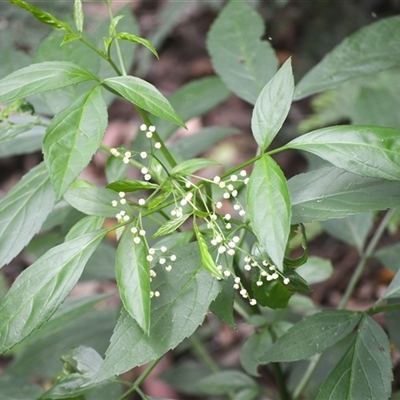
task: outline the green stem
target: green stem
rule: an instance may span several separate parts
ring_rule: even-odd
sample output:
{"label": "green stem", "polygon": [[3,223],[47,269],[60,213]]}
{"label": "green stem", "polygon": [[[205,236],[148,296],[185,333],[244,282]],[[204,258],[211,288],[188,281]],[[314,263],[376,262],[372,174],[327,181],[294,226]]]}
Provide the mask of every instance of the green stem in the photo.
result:
{"label": "green stem", "polygon": [[385,229],[395,210],[393,209],[387,212],[385,216],[382,220],[370,241],[365,251],[362,255],[353,274],[344,294],[338,308],[340,310],[345,308],[352,295],[359,280],[365,268],[367,262],[375,250],[377,245],[383,234]]}
{"label": "green stem", "polygon": [[301,395],[308,382],[315,370],[320,359],[323,353],[319,353],[312,357],[306,371],[302,377],[302,378],[293,392],[293,400],[297,400]]}
{"label": "green stem", "polygon": [[215,373],[219,371],[220,370],[218,366],[210,356],[205,348],[203,343],[202,342],[195,333],[193,335],[188,338],[189,342],[190,342],[194,352],[198,357],[198,358],[206,364],[209,368],[211,372]]}
{"label": "green stem", "polygon": [[144,381],[161,360],[163,358],[161,357],[151,362],[153,363],[149,364],[145,370],[133,384],[131,388],[122,395],[118,400],[123,400],[127,398],[130,394],[134,393],[137,389]]}
{"label": "green stem", "polygon": [[272,370],[275,377],[275,380],[277,384],[279,393],[280,395],[280,400],[292,400],[292,398],[290,394],[287,389],[285,381],[280,364],[281,363],[273,362],[271,365]]}
{"label": "green stem", "polygon": [[394,304],[392,304],[384,306],[376,307],[370,309],[367,313],[369,315],[373,315],[384,312],[395,311],[400,309],[400,304],[398,303]]}

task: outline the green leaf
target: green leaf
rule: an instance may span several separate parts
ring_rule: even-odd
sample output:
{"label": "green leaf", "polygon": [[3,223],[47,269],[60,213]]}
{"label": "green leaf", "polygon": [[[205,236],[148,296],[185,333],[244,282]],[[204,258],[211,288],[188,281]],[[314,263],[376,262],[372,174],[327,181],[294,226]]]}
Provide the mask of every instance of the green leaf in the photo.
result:
{"label": "green leaf", "polygon": [[49,13],[42,10],[24,1],[20,0],[10,0],[10,2],[23,9],[31,13],[36,18],[44,24],[52,26],[53,28],[71,31],[71,29],[68,24],[58,19]]}
{"label": "green leaf", "polygon": [[116,39],[126,40],[134,43],[138,43],[144,46],[150,50],[157,58],[159,58],[158,53],[154,46],[152,45],[150,41],[135,35],[125,32],[121,32],[116,35]]}
{"label": "green leaf", "polygon": [[210,54],[214,69],[228,87],[237,95],[254,105],[262,89],[275,73],[278,67],[278,60],[269,42],[261,41],[260,37],[265,33],[264,21],[252,8],[240,1],[231,1],[223,10],[213,24],[208,34],[207,47]]}
{"label": "green leaf", "polygon": [[265,85],[257,99],[253,112],[251,124],[254,137],[259,146],[263,152],[270,144],[281,128],[288,114],[292,101],[294,89],[294,82],[291,61],[289,58],[283,65],[270,81]]}
{"label": "green leaf", "polygon": [[399,256],[400,248],[400,242],[399,242],[386,246],[380,249],[373,254],[373,257],[381,262],[384,267],[389,269],[392,271],[397,272],[400,268]]}
{"label": "green leaf", "polygon": [[268,352],[273,343],[271,332],[270,333],[269,328],[264,328],[263,330],[257,331],[250,336],[245,342],[242,347],[240,353],[240,362],[245,371],[252,376],[259,377],[258,366],[263,363],[259,360],[264,358]]}
{"label": "green leaf", "polygon": [[304,76],[297,86],[295,92],[295,99],[298,100],[305,97],[337,86],[341,83],[351,79],[373,74],[390,68],[400,63],[400,55],[398,51],[398,41],[397,39],[400,35],[400,16],[395,16],[390,18],[380,20],[359,30],[345,39],[329,53],[325,56],[323,60]]}
{"label": "green leaf", "polygon": [[44,156],[56,194],[57,198],[60,199],[69,186],[90,161],[93,155],[98,149],[107,127],[107,109],[102,94],[102,88],[96,87],[90,91],[75,101],[75,102],[55,116],[49,126],[43,144],[43,148]]}
{"label": "green leaf", "polygon": [[105,217],[87,216],[78,221],[76,224],[74,224],[65,237],[65,241],[68,241],[72,239],[76,238],[92,231],[100,229],[104,226]]}
{"label": "green leaf", "polygon": [[30,400],[39,398],[44,391],[44,389],[38,385],[31,383],[17,377],[10,375],[5,374],[0,377],[0,391],[2,400]]}
{"label": "green leaf", "polygon": [[173,109],[167,99],[151,84],[139,78],[130,76],[122,76],[105,79],[103,84],[112,89],[137,106],[149,112],[154,115],[176,124],[185,128],[185,124]]}
{"label": "green leaf", "polygon": [[259,280],[258,274],[252,274],[252,288],[253,296],[257,301],[260,305],[274,309],[279,309],[286,308],[288,304],[290,299],[293,295],[294,291],[289,288],[288,285],[283,284],[279,279],[268,281],[264,281],[262,286],[258,286],[255,282]]}
{"label": "green leaf", "polygon": [[78,32],[82,32],[83,30],[84,15],[83,10],[82,4],[81,0],[74,0],[74,5],[73,9],[74,19]]}
{"label": "green leaf", "polygon": [[257,387],[256,383],[252,378],[240,371],[236,370],[226,370],[213,373],[213,374],[201,379],[197,382],[197,386],[199,386],[204,393],[211,395],[225,395],[243,389],[248,388]]}
{"label": "green leaf", "polygon": [[353,215],[351,215],[341,219],[334,219],[322,222],[323,229],[337,239],[355,247],[361,255],[365,242],[373,226],[373,215],[370,211],[366,213],[360,213]]}
{"label": "green leaf", "polygon": [[400,206],[400,182],[364,177],[333,167],[328,167],[295,176],[288,181],[292,206],[292,224],[325,220],[332,218],[339,218],[348,215],[371,210],[382,210]]}
{"label": "green leaf", "polygon": [[344,310],[333,310],[320,312],[307,317],[300,322],[296,324],[277,340],[261,360],[263,363],[274,362],[288,362],[305,359],[324,351],[346,337],[357,325],[362,317],[361,313]]}
{"label": "green leaf", "polygon": [[73,41],[79,40],[81,37],[82,36],[72,33],[66,33],[60,45],[61,46],[62,46]]}
{"label": "green leaf", "polygon": [[93,188],[91,187],[85,187],[81,188],[74,188],[68,189],[63,198],[74,208],[88,215],[113,218],[116,214],[122,210],[131,215],[131,210],[128,204],[119,204],[115,207],[112,206],[112,202],[121,200],[119,196],[113,191],[109,189],[98,187]]}
{"label": "green leaf", "polygon": [[115,269],[117,282],[124,307],[145,333],[149,336],[150,322],[150,268],[149,263],[146,258],[148,251],[146,242],[141,236],[137,236],[140,240],[139,244],[133,241],[134,236],[129,229],[126,229],[121,239],[117,249]]}
{"label": "green leaf", "polygon": [[222,273],[217,267],[215,262],[209,251],[208,245],[206,241],[200,231],[196,223],[193,223],[193,226],[197,241],[199,249],[202,264],[205,269],[213,276],[222,279],[223,277]]}
{"label": "green leaf", "polygon": [[119,180],[111,183],[106,186],[106,188],[119,192],[121,191],[126,192],[132,192],[140,190],[147,190],[156,189],[160,186],[149,182],[130,179],[122,179],[124,180]]}
{"label": "green leaf", "polygon": [[96,80],[95,76],[85,69],[71,62],[66,62],[53,61],[34,64],[16,71],[0,80],[0,103],[10,102],[31,95],[65,87],[89,80]]}
{"label": "green leaf", "polygon": [[[398,269],[393,279],[392,280],[384,293],[381,298],[384,299],[395,298],[400,297],[400,269]],[[398,255],[397,253],[397,257],[398,259]]]}
{"label": "green leaf", "polygon": [[0,201],[0,266],[2,266],[10,261],[29,243],[32,238],[40,229],[42,225],[53,208],[55,200],[54,192],[44,163],[41,163],[25,175],[22,178]]}
{"label": "green leaf", "polygon": [[366,314],[362,320],[358,329],[352,341],[347,350],[339,362],[322,385],[317,400],[350,399],[388,399],[391,393],[391,382],[393,377],[390,346],[387,336],[381,327],[371,318]]}
{"label": "green leaf", "polygon": [[278,269],[282,270],[282,262],[285,254],[286,246],[290,231],[290,220],[291,216],[290,203],[290,199],[286,180],[281,170],[271,157],[266,155],[256,162],[248,183],[246,200],[250,221],[255,234],[261,246],[268,254],[272,261]]}
{"label": "green leaf", "polygon": [[189,175],[201,169],[209,166],[213,166],[220,165],[220,163],[216,161],[211,159],[201,158],[196,158],[194,159],[187,160],[180,163],[173,168],[170,173],[172,175]]}
{"label": "green leaf", "polygon": [[155,267],[156,276],[152,283],[152,291],[159,291],[160,297],[152,297],[151,308],[151,319],[150,336],[147,336],[139,326],[125,310],[123,310],[111,340],[110,346],[107,351],[105,361],[94,381],[99,382],[155,359],[159,357],[171,349],[176,347],[183,339],[191,335],[202,322],[211,302],[215,299],[221,289],[220,283],[202,268],[197,243],[182,246],[174,250],[177,260],[173,265],[172,271],[168,272],[159,265]]}
{"label": "green leaf", "polygon": [[331,261],[327,259],[316,257],[309,257],[306,263],[296,269],[296,272],[309,284],[313,284],[325,281],[332,275],[333,269]]}
{"label": "green leaf", "polygon": [[400,180],[400,131],[396,129],[373,126],[359,126],[343,125],[320,129],[303,135],[289,142],[285,147],[294,149],[303,150],[314,154],[328,161],[338,167],[353,173],[368,177],[392,180]]}
{"label": "green leaf", "polygon": [[234,301],[235,293],[233,287],[234,283],[232,275],[229,278],[225,279],[223,284],[223,288],[216,299],[211,303],[210,307],[210,311],[218,317],[222,321],[234,329],[236,329],[236,324],[235,319],[233,314],[234,310]]}
{"label": "green leaf", "polygon": [[95,231],[55,247],[49,251],[19,275],[0,305],[0,315],[2,316],[0,324],[0,353],[3,353],[31,334],[33,330],[41,326],[56,310],[75,285],[79,278],[87,261],[105,235],[105,231]]}
{"label": "green leaf", "polygon": [[183,217],[176,218],[169,220],[162,224],[158,230],[152,235],[152,239],[160,236],[166,235],[175,231],[187,220],[190,215],[191,214],[185,214],[181,216]]}

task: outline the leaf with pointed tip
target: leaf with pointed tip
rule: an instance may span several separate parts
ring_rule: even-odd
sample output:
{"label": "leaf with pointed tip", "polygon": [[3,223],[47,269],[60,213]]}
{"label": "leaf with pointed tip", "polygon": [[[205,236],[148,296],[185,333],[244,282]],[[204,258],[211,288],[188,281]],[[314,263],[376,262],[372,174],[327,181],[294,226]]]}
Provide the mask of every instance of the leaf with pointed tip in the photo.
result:
{"label": "leaf with pointed tip", "polygon": [[121,191],[126,192],[132,192],[140,190],[145,190],[156,189],[160,186],[149,182],[136,180],[132,179],[123,179],[121,180],[115,181],[107,185],[106,188],[119,192]]}
{"label": "leaf with pointed tip", "polygon": [[246,200],[250,221],[256,236],[261,246],[268,254],[275,266],[282,270],[282,264],[285,253],[286,246],[290,231],[290,221],[291,217],[290,200],[287,183],[282,171],[272,158],[265,154],[261,159],[256,162],[248,183]]}
{"label": "leaf with pointed tip", "polygon": [[0,80],[0,103],[10,102],[31,95],[78,84],[78,83],[90,80],[96,80],[97,78],[85,69],[71,62],[66,62],[53,61],[34,64],[16,71]]}
{"label": "leaf with pointed tip", "polygon": [[364,316],[348,348],[339,362],[323,383],[316,400],[351,399],[389,399],[391,392],[391,382],[393,378],[390,343],[386,334],[380,325],[367,315]]}
{"label": "leaf with pointed tip", "polygon": [[231,1],[223,10],[213,24],[208,34],[207,45],[214,69],[228,87],[238,96],[254,105],[265,84],[272,78],[278,67],[278,61],[274,51],[269,42],[261,41],[260,37],[264,34],[265,28],[263,20],[252,8],[240,1]]}
{"label": "leaf with pointed tip", "polygon": [[189,175],[203,168],[210,166],[220,165],[220,163],[214,160],[205,158],[193,158],[195,159],[190,159],[182,162],[177,165],[171,170],[170,175]]}
{"label": "leaf with pointed tip", "polygon": [[289,58],[283,65],[270,81],[265,85],[257,99],[252,116],[251,124],[253,135],[259,147],[264,151],[270,144],[282,126],[287,116],[292,102],[294,87],[294,82],[291,61]]}
{"label": "leaf with pointed tip", "polygon": [[220,283],[207,272],[201,265],[198,247],[196,243],[191,243],[173,250],[178,259],[173,264],[172,271],[168,272],[159,265],[155,267],[156,276],[152,283],[152,290],[160,293],[160,297],[153,297],[151,303],[151,315],[150,336],[146,335],[124,308],[112,337],[110,346],[107,351],[105,361],[99,372],[94,378],[94,382],[99,382],[155,359],[161,356],[171,349],[176,347],[182,340],[191,335],[202,322],[211,302],[215,299],[221,289]]}
{"label": "leaf with pointed tip", "polygon": [[115,269],[117,282],[122,301],[125,308],[147,336],[149,335],[150,323],[150,270],[149,263],[146,258],[148,254],[147,244],[140,235],[140,242],[136,244],[133,240],[133,235],[130,231],[130,229],[126,229],[117,248]]}
{"label": "leaf with pointed tip", "polygon": [[295,99],[298,100],[305,97],[337,86],[343,82],[352,79],[373,74],[383,70],[388,69],[400,63],[400,54],[398,50],[398,38],[400,35],[400,16],[396,16],[389,18],[380,20],[359,30],[345,39],[322,59],[323,60],[304,76],[296,87],[295,94]]}
{"label": "leaf with pointed tip", "polygon": [[303,135],[290,142],[284,147],[307,151],[314,154],[328,161],[338,167],[353,173],[368,177],[385,179],[390,180],[400,180],[400,130],[385,127],[371,126],[362,126],[342,125],[319,129]]}
{"label": "leaf with pointed tip", "polygon": [[55,200],[54,192],[49,177],[45,164],[41,163],[26,174],[0,201],[0,266],[2,266],[10,261],[29,243],[32,238],[40,229],[42,225],[53,208]]}
{"label": "leaf with pointed tip", "polygon": [[138,43],[144,46],[150,50],[156,57],[157,58],[159,58],[157,50],[155,48],[149,40],[140,37],[126,32],[120,32],[115,36],[117,39],[126,40],[134,43]]}
{"label": "leaf with pointed tip", "polygon": [[107,127],[107,109],[103,97],[101,87],[97,86],[79,98],[72,104],[55,116],[49,126],[43,144],[44,159],[47,165],[57,198],[60,199],[68,187],[79,174],[89,163],[93,155],[98,149]]}
{"label": "leaf with pointed tip", "polygon": [[187,220],[190,215],[191,214],[185,214],[181,217],[172,219],[167,221],[163,224],[160,227],[152,236],[152,238],[154,238],[165,235],[171,233],[175,231]]}
{"label": "leaf with pointed tip", "polygon": [[149,112],[154,115],[176,124],[182,127],[186,127],[183,121],[175,112],[166,98],[151,84],[139,78],[130,76],[120,76],[103,80],[103,84],[112,89],[131,102],[135,105]]}
{"label": "leaf with pointed tip", "polygon": [[112,206],[112,201],[119,201],[120,197],[113,191],[109,189],[98,187],[93,188],[91,187],[84,187],[80,188],[74,188],[68,189],[63,198],[73,207],[79,211],[86,214],[101,217],[108,217],[113,218],[116,214],[122,210],[128,213],[132,212],[128,204],[118,204],[116,208]]}
{"label": "leaf with pointed tip", "polygon": [[292,206],[292,224],[324,220],[343,217],[349,215],[371,210],[383,210],[389,208],[395,208],[400,206],[400,183],[396,181],[391,181],[360,176],[336,167],[327,167],[297,175],[288,181]]}
{"label": "leaf with pointed tip", "polygon": [[344,310],[324,311],[307,317],[295,325],[279,338],[259,362],[263,363],[274,362],[289,362],[309,358],[315,354],[320,353],[332,346],[352,332],[362,317],[361,313]]}
{"label": "leaf with pointed tip", "polygon": [[55,247],[46,253],[27,269],[20,274],[3,300],[0,304],[0,314],[2,318],[0,322],[0,353],[3,353],[24,339],[51,317],[75,285],[79,278],[87,261],[105,235],[106,231],[95,231]]}

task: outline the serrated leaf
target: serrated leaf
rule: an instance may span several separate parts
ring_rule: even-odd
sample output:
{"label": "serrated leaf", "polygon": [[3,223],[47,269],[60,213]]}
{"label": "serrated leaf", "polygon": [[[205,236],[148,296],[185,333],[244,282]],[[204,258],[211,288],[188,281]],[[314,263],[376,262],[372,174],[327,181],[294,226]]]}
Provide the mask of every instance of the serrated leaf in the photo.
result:
{"label": "serrated leaf", "polygon": [[69,186],[90,161],[93,155],[98,149],[107,127],[107,109],[103,97],[101,88],[98,86],[82,96],[72,104],[54,117],[47,130],[43,145],[44,158],[58,199],[60,199]]}
{"label": "serrated leaf", "polygon": [[176,124],[185,128],[185,124],[172,108],[168,100],[151,84],[139,78],[131,76],[120,76],[103,80],[103,84],[113,89],[123,97],[139,107],[149,112],[154,115]]}
{"label": "serrated leaf", "polygon": [[148,253],[147,245],[144,239],[139,236],[140,242],[136,244],[133,240],[134,236],[129,229],[126,229],[120,240],[117,251],[115,269],[117,282],[122,301],[126,310],[137,323],[147,336],[149,335],[150,321],[150,267],[146,257]]}
{"label": "serrated leaf", "polygon": [[138,43],[144,46],[150,50],[155,56],[157,58],[159,58],[157,50],[155,48],[149,40],[140,37],[126,32],[121,32],[116,35],[116,39],[126,40],[134,43]]}
{"label": "serrated leaf", "polygon": [[220,163],[216,161],[211,159],[201,158],[194,158],[196,159],[192,159],[184,161],[175,166],[171,171],[171,175],[189,175],[203,168],[210,166],[220,165]]}
{"label": "serrated leaf", "polygon": [[314,154],[328,161],[338,167],[353,173],[368,177],[385,179],[390,180],[400,180],[400,131],[392,128],[373,126],[362,126],[342,125],[319,129],[303,135],[290,142],[284,147],[307,151]]}
{"label": "serrated leaf", "polygon": [[75,24],[78,31],[78,32],[82,32],[83,30],[84,15],[83,10],[82,4],[81,0],[74,0],[74,3],[73,12]]}
{"label": "serrated leaf", "polygon": [[333,167],[328,167],[295,176],[288,181],[292,206],[292,224],[325,220],[332,218],[339,218],[348,215],[371,210],[383,210],[389,208],[395,208],[400,206],[400,182],[364,177]]}
{"label": "serrated leaf", "polygon": [[296,87],[295,94],[295,99],[298,100],[305,97],[337,86],[341,83],[354,78],[370,75],[397,65],[400,61],[400,56],[398,50],[398,38],[400,35],[400,16],[396,16],[389,18],[380,20],[359,30],[345,39],[330,52],[326,55],[322,61],[306,74]]}
{"label": "serrated leaf", "polygon": [[290,199],[286,180],[281,170],[271,157],[266,155],[256,162],[248,183],[246,199],[248,213],[253,230],[261,246],[268,254],[272,261],[278,269],[283,270],[282,262],[284,258],[286,246],[290,231],[290,222],[291,216]]}
{"label": "serrated leaf", "polygon": [[0,102],[4,103],[13,101],[30,95],[44,92],[78,84],[78,83],[90,80],[96,80],[97,78],[85,69],[71,62],[66,62],[53,61],[34,64],[16,71],[0,80]]}
{"label": "serrated leaf", "polygon": [[389,399],[391,392],[391,382],[393,377],[390,345],[386,334],[380,326],[371,318],[366,314],[362,320],[358,329],[354,337],[347,350],[339,362],[321,386],[317,399],[318,400],[351,399]]}
{"label": "serrated leaf", "polygon": [[248,388],[257,387],[256,383],[252,378],[240,371],[236,370],[226,370],[222,371],[216,372],[206,377],[201,379],[197,382],[197,386],[201,388],[204,393],[212,395],[224,395],[243,389]]}
{"label": "serrated leaf", "polygon": [[109,189],[98,187],[93,188],[91,187],[84,187],[80,188],[70,188],[64,195],[64,199],[74,208],[86,214],[101,217],[109,217],[113,218],[116,214],[122,210],[128,213],[131,213],[130,205],[126,204],[118,204],[116,208],[112,206],[112,202],[120,200],[119,196],[113,191]]}
{"label": "serrated leaf", "polygon": [[197,244],[193,243],[175,249],[174,253],[177,257],[177,261],[173,263],[172,271],[168,272],[160,266],[155,267],[156,276],[152,283],[152,291],[159,291],[160,297],[152,297],[151,308],[151,315],[150,336],[147,336],[127,312],[123,309],[111,340],[110,346],[107,351],[105,361],[99,372],[94,378],[94,382],[99,382],[155,359],[175,347],[185,338],[191,335],[202,322],[210,304],[216,297],[221,289],[220,283],[202,268]]}
{"label": "serrated leaf", "polygon": [[281,128],[289,112],[292,101],[294,89],[294,82],[291,61],[289,58],[283,65],[270,81],[265,85],[256,101],[252,116],[251,124],[253,135],[259,147],[264,151],[270,144]]}
{"label": "serrated leaf", "polygon": [[122,179],[124,180],[119,180],[111,183],[106,186],[106,188],[119,192],[121,191],[126,192],[132,192],[140,190],[145,190],[156,189],[160,186],[149,182],[130,179]]}
{"label": "serrated leaf", "polygon": [[308,358],[329,348],[348,335],[357,325],[362,317],[361,313],[344,310],[333,310],[320,312],[307,317],[295,325],[279,338],[260,361],[264,363],[273,362],[289,362]]}
{"label": "serrated leaf", "polygon": [[45,164],[41,163],[25,175],[22,178],[0,201],[0,266],[2,266],[10,261],[29,243],[32,238],[40,229],[45,220],[52,210],[54,205],[55,199],[54,193]]}
{"label": "serrated leaf", "polygon": [[185,214],[181,217],[172,219],[167,221],[163,224],[160,227],[152,236],[152,238],[156,238],[161,236],[166,235],[175,231],[187,220],[190,215],[191,214]]}
{"label": "serrated leaf", "polygon": [[87,261],[105,235],[106,231],[95,231],[53,248],[20,274],[3,300],[0,305],[0,313],[2,317],[0,321],[0,353],[3,353],[21,341],[44,323],[57,309],[75,285],[79,278]]}
{"label": "serrated leaf", "polygon": [[272,78],[278,67],[278,60],[269,42],[261,41],[260,37],[264,34],[265,28],[263,19],[252,8],[240,1],[231,1],[223,10],[213,24],[208,34],[207,45],[214,69],[228,87],[237,95],[251,104],[255,104],[256,100],[265,84]]}

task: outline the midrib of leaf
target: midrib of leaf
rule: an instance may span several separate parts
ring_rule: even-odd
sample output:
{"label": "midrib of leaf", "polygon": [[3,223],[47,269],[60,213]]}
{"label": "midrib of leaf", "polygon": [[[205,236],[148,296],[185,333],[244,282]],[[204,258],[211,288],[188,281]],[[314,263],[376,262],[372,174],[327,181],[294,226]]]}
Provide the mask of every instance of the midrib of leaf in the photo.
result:
{"label": "midrib of leaf", "polygon": [[[237,22],[238,18],[235,18],[234,22],[237,29],[236,28],[236,33],[238,38],[238,42],[243,55],[245,56],[244,58],[252,76],[259,90],[259,92],[261,91],[263,86],[262,85],[259,81],[254,68],[254,64],[251,61],[251,59],[248,54],[246,50],[246,46],[245,41],[241,32],[240,27]],[[237,12],[237,10],[234,11]]]}
{"label": "midrib of leaf", "polygon": [[[93,242],[97,240],[99,236],[105,234],[102,232],[94,238],[83,247],[80,248],[79,252],[70,257],[67,261],[64,262],[63,266],[55,271],[55,273],[45,281],[41,285],[34,294],[28,298],[24,298],[19,307],[13,315],[9,318],[4,326],[5,327],[18,316],[21,311],[25,308],[26,304],[31,302],[32,300],[37,294],[40,291],[57,275],[64,269],[66,265],[70,263],[73,259],[77,257],[81,258],[84,250]],[[0,327],[0,332],[2,329]]]}

